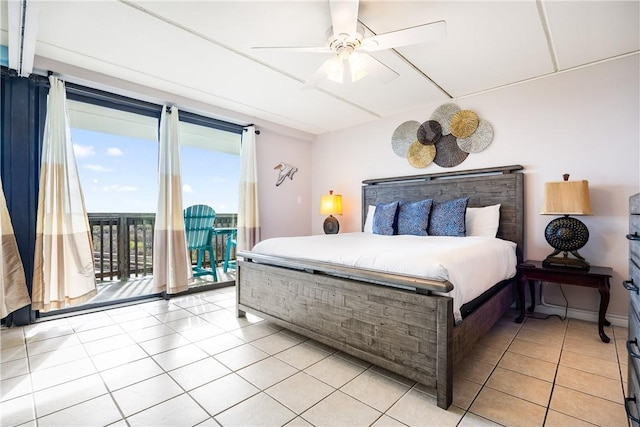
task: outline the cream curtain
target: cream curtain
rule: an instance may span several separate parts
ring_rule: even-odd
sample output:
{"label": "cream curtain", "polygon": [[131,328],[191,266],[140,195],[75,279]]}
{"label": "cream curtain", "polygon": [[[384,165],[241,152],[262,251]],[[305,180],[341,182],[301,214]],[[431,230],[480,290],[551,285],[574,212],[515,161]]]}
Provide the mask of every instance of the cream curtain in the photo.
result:
{"label": "cream curtain", "polygon": [[4,318],[14,311],[31,303],[27,288],[24,269],[18,249],[2,186],[2,183],[0,179],[0,288],[0,318]]}
{"label": "cream curtain", "polygon": [[154,234],[153,274],[155,291],[170,294],[178,293],[188,289],[188,283],[193,278],[187,249],[182,202],[182,191],[180,169],[179,134],[179,116],[178,107],[172,106],[169,115],[163,107],[160,124],[159,159],[159,194],[156,214]]}
{"label": "cream curtain", "polygon": [[69,126],[64,82],[50,75],[50,88],[48,96],[41,164],[34,262],[33,293],[33,309],[44,311],[72,306],[84,302],[96,294],[96,290],[92,243],[88,219],[76,166]]}
{"label": "cream curtain", "polygon": [[238,227],[237,244],[237,250],[251,250],[255,244],[260,241],[260,230],[258,196],[258,186],[256,152],[256,134],[254,126],[249,126],[244,129],[242,141],[239,187]]}

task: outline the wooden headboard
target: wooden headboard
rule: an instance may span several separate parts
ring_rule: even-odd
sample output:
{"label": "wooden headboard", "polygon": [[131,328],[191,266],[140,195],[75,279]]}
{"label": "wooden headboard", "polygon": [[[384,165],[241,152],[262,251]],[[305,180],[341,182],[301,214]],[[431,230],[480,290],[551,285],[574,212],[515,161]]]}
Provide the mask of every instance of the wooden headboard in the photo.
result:
{"label": "wooden headboard", "polygon": [[524,180],[523,167],[519,165],[510,166],[410,176],[364,180],[362,190],[362,224],[364,225],[369,205],[375,205],[379,203],[389,203],[397,200],[404,201],[416,201],[430,198],[438,202],[446,201],[462,197],[469,197],[468,207],[479,207],[500,204],[500,222],[498,237],[515,242],[517,246],[517,260],[522,261],[524,242]]}

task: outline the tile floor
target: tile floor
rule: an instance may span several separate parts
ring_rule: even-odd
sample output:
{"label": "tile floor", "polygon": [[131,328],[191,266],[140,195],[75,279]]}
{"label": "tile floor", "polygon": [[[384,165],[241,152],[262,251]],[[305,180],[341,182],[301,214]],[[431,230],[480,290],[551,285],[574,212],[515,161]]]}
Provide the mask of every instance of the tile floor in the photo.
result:
{"label": "tile floor", "polygon": [[564,426],[575,425],[628,426],[623,403],[627,365],[625,328],[606,328],[613,341],[609,345],[599,341],[595,324],[573,320],[528,318],[522,325],[513,323],[514,311],[500,320],[475,351],[455,370],[454,403],[447,411],[438,408],[426,388],[253,316],[237,319],[234,314],[235,289],[231,287],[178,297],[36,323],[27,327],[0,330],[0,426],[221,426],[369,426],[461,426],[484,425]]}

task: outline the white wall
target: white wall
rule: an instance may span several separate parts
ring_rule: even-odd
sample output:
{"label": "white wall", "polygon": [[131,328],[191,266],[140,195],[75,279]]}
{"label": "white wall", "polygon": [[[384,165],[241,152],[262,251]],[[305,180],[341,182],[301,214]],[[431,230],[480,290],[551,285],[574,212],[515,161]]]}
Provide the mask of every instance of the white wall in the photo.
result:
{"label": "white wall", "polygon": [[[611,298],[608,313],[626,317],[628,297],[620,282],[628,275],[628,245],[625,238],[628,228],[628,196],[640,191],[639,160],[640,156],[639,105],[639,56],[628,57],[453,101],[463,109],[470,109],[492,124],[495,134],[493,142],[483,152],[472,154],[461,164],[453,168],[442,168],[434,164],[422,169],[414,169],[406,160],[395,155],[391,148],[391,136],[398,125],[408,120],[425,121],[439,104],[363,125],[319,136],[312,145],[313,168],[311,221],[313,235],[322,233],[322,217],[317,214],[320,196],[330,188],[343,195],[344,213],[340,219],[342,231],[359,231],[361,226],[361,181],[366,179],[519,164],[525,166],[525,258],[542,259],[552,251],[544,237],[544,229],[553,216],[539,215],[544,182],[562,179],[562,173],[571,173],[571,179],[589,180],[594,216],[580,218],[590,230],[590,240],[580,252],[591,264],[611,266],[615,272],[611,282]],[[564,286],[570,308],[598,311],[599,295],[596,290],[580,287]],[[553,289],[545,289],[545,300],[565,304],[555,297]]]}
{"label": "white wall", "polygon": [[[306,235],[310,234],[311,226],[311,220],[309,214],[311,207],[311,179],[312,173],[311,150],[311,143],[276,133],[268,129],[260,129],[261,133],[256,136],[256,154],[258,161],[258,185],[261,232],[261,239],[276,237]],[[275,186],[279,172],[273,168],[281,162],[289,164],[298,168],[292,179],[286,178],[280,186]]]}

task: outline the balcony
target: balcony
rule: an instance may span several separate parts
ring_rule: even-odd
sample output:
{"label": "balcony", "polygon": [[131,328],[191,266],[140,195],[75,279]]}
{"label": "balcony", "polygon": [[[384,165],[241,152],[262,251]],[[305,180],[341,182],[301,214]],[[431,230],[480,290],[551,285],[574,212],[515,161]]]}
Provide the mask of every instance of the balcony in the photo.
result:
{"label": "balcony", "polygon": [[[90,304],[136,297],[153,294],[153,232],[156,214],[142,213],[88,213],[89,221],[92,234],[95,272],[97,281],[98,295],[89,302]],[[222,267],[228,236],[217,235],[214,240],[215,258],[213,262],[217,269],[218,282],[235,281],[235,270],[223,271]],[[237,227],[237,214],[216,214],[215,227]],[[194,279],[195,286],[215,283],[212,276],[204,276]],[[205,266],[210,267],[212,262],[205,253]],[[194,251],[189,255],[193,265],[197,255]],[[235,259],[235,246],[230,252],[230,259]]]}

